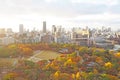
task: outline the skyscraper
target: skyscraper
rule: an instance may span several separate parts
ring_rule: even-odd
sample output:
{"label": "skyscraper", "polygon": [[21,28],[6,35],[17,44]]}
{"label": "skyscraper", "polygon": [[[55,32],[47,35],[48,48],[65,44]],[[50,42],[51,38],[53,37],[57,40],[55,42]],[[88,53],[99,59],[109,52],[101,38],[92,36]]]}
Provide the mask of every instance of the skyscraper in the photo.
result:
{"label": "skyscraper", "polygon": [[43,21],[43,33],[46,33],[46,21]]}
{"label": "skyscraper", "polygon": [[57,30],[55,25],[52,25],[52,33],[54,34],[56,31]]}
{"label": "skyscraper", "polygon": [[23,24],[19,24],[19,33],[22,34],[23,34],[24,30]]}

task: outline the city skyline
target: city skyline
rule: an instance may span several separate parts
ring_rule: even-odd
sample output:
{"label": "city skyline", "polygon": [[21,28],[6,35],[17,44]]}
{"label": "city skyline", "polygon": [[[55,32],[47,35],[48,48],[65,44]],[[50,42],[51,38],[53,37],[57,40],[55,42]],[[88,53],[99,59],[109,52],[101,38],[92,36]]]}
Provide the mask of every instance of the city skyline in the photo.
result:
{"label": "city skyline", "polygon": [[103,26],[110,27],[115,30],[117,30],[120,25],[120,9],[119,11],[120,5],[120,1],[118,0],[79,0],[40,0],[4,0],[0,0],[0,28],[12,28],[14,32],[19,30],[19,24],[23,24],[27,29],[31,29],[31,31],[34,27],[37,29],[42,30],[42,21],[46,21],[47,23],[47,29],[51,29],[52,27],[52,25],[61,25],[67,29],[69,28],[76,27],[85,27],[87,26],[91,28],[95,27],[101,27]]}

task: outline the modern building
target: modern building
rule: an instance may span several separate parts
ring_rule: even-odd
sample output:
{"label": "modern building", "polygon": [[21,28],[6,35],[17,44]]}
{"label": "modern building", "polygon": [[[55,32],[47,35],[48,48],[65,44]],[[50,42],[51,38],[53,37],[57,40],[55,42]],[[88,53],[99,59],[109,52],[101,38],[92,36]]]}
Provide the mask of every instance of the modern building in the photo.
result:
{"label": "modern building", "polygon": [[52,25],[52,34],[54,35],[56,33],[57,29],[55,25]]}
{"label": "modern building", "polygon": [[67,33],[64,28],[63,29],[61,25],[58,26],[54,25],[52,27],[52,34],[54,38],[54,42],[57,43],[70,43],[70,33]]}
{"label": "modern building", "polygon": [[24,33],[24,28],[23,24],[19,24],[19,33],[22,34]]}
{"label": "modern building", "polygon": [[46,21],[43,21],[43,33],[46,33]]}
{"label": "modern building", "polygon": [[75,44],[83,46],[89,46],[90,45],[89,42],[90,44],[89,39],[89,34],[90,36],[89,31],[88,29],[74,28],[73,32],[71,34],[71,40],[73,41],[70,41],[74,44]]}

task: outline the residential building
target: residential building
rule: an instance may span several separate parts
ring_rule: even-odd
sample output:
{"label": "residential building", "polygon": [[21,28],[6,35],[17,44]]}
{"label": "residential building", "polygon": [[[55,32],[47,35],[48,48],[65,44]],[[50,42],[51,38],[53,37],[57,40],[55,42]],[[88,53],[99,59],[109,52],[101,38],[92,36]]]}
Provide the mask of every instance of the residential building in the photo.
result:
{"label": "residential building", "polygon": [[4,38],[0,38],[0,45],[6,45],[11,44],[15,42],[15,39],[12,37],[2,37]]}

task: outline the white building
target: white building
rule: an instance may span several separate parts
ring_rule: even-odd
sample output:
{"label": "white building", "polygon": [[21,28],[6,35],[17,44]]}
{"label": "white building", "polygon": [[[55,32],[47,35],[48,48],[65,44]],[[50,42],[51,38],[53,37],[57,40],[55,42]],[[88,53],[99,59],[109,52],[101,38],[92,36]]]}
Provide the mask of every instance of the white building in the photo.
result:
{"label": "white building", "polygon": [[0,38],[0,45],[6,45],[11,44],[15,42],[15,39],[11,37],[2,37],[4,38]]}
{"label": "white building", "polygon": [[24,33],[24,28],[23,24],[19,24],[19,33],[22,34]]}
{"label": "white building", "polygon": [[12,36],[13,34],[13,32],[11,28],[8,28],[6,31],[6,36]]}
{"label": "white building", "polygon": [[71,34],[71,37],[72,43],[83,46],[89,46],[89,34],[90,36],[89,31],[88,29],[74,28]]}

